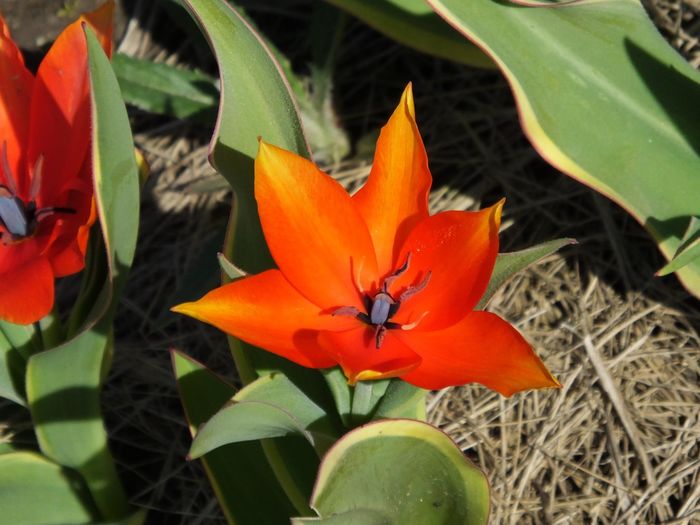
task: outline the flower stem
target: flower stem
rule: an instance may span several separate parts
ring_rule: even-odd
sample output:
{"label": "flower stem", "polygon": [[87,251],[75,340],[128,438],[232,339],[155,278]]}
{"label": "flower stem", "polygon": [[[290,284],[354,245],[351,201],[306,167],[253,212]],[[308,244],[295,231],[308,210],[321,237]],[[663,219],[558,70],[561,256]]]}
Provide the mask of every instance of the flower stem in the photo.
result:
{"label": "flower stem", "polygon": [[35,324],[36,330],[40,340],[41,347],[45,350],[53,348],[63,343],[65,338],[64,328],[54,307],[48,314]]}

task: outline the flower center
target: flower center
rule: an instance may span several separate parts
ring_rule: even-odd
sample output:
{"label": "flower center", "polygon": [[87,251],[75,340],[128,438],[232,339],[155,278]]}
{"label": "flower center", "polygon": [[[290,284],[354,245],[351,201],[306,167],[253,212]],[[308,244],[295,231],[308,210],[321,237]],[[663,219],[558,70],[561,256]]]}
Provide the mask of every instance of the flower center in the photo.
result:
{"label": "flower center", "polygon": [[56,213],[65,213],[72,214],[76,211],[70,208],[54,207],[45,207],[37,210],[36,203],[36,198],[40,189],[43,163],[43,156],[38,158],[33,170],[29,201],[25,203],[17,194],[17,186],[9,164],[7,153],[7,144],[3,141],[2,154],[2,171],[7,185],[0,184],[0,230],[0,241],[7,245],[20,242],[32,236],[35,232],[40,221]]}
{"label": "flower center", "polygon": [[367,324],[375,327],[375,345],[378,350],[381,346],[387,329],[409,329],[415,327],[416,323],[409,325],[401,325],[390,320],[398,311],[401,304],[424,289],[430,280],[431,272],[428,272],[420,283],[414,286],[410,286],[404,290],[398,298],[394,298],[389,291],[389,287],[394,280],[408,270],[411,256],[410,251],[403,265],[383,280],[380,290],[372,296],[366,293],[364,297],[365,313],[353,306],[342,306],[332,312],[332,316],[341,315],[354,317]]}

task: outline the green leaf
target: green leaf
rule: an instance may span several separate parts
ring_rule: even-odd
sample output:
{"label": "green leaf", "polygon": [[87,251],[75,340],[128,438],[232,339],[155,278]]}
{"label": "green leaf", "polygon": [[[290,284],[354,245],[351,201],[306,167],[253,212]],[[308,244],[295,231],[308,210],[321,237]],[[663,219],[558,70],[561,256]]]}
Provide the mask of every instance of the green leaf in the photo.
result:
{"label": "green leaf", "polygon": [[[186,6],[204,32],[217,59],[222,88],[217,124],[211,143],[210,160],[216,170],[228,180],[234,191],[234,202],[223,253],[241,270],[248,273],[256,273],[274,266],[262,233],[253,192],[253,167],[258,148],[258,135],[273,144],[306,157],[310,156],[290,87],[277,62],[255,31],[231,6],[221,0],[186,0]],[[290,438],[282,440],[266,440],[263,445],[267,458],[290,499],[302,514],[306,508],[308,486],[313,482],[309,470],[311,449],[303,442]],[[283,359],[230,338],[231,350],[243,382],[249,383],[268,370],[284,369],[287,375],[296,374],[305,378],[300,384],[309,385],[323,382],[318,372],[299,367]]]}
{"label": "green leaf", "polygon": [[348,385],[346,376],[340,367],[329,368],[321,371],[335,402],[335,411],[338,413],[345,428],[351,428],[352,388]]}
{"label": "green leaf", "polygon": [[[455,443],[439,430],[425,423],[411,420],[385,420],[366,425],[347,434],[326,455],[321,465],[311,504],[321,518],[318,522],[337,524],[380,523],[386,525],[418,524],[443,525],[481,525],[487,522],[489,510],[489,486],[484,474],[466,459]],[[294,523],[314,523],[314,519],[298,520]]]}
{"label": "green leaf", "polygon": [[[256,525],[264,523],[283,523],[293,512],[293,507],[281,488],[268,464],[260,442],[243,442],[224,446],[205,454],[201,459],[228,523],[240,525]],[[193,436],[202,424],[213,416],[234,394],[234,388],[192,359],[178,352],[172,352],[173,366],[183,407]]]}
{"label": "green leaf", "polygon": [[33,325],[19,325],[0,320],[0,331],[11,347],[18,351],[24,359],[28,359],[30,355],[40,350],[41,346]]}
{"label": "green leaf", "polygon": [[36,454],[25,452],[14,452],[0,455],[0,506],[3,523],[15,525],[73,525],[94,523],[94,516],[90,507],[89,498],[85,498],[85,491],[79,480],[68,471]]}
{"label": "green leaf", "polygon": [[69,337],[90,327],[102,319],[104,326],[109,326],[135,252],[139,220],[139,175],[134,152],[134,145],[127,114],[116,78],[108,60],[90,29],[86,28],[88,46],[91,90],[93,175],[99,222],[101,227],[101,238],[94,229],[90,239],[82,288],[69,322]]}
{"label": "green leaf", "polygon": [[92,122],[92,162],[98,213],[105,245],[111,285],[111,297],[110,312],[106,317],[111,325],[111,316],[116,308],[117,300],[125,283],[135,252],[139,221],[140,181],[134,150],[134,145],[127,114],[116,78],[107,58],[93,33],[87,27],[86,32],[89,56]]}
{"label": "green leaf", "polygon": [[700,258],[700,218],[693,216],[690,221],[688,227],[679,247],[673,258],[670,262],[657,272],[657,276],[663,276],[675,272],[694,261]]}
{"label": "green leaf", "polygon": [[95,195],[102,234],[102,244],[97,235],[92,235],[89,262],[92,271],[87,272],[82,298],[75,309],[81,314],[74,318],[74,327],[83,327],[73,337],[60,346],[32,355],[28,363],[26,378],[26,391],[39,445],[44,454],[61,465],[74,468],[82,475],[103,520],[114,521],[125,519],[129,514],[129,508],[107,445],[107,438],[100,412],[100,390],[111,360],[111,342],[112,318],[134,254],[138,227],[139,193],[139,178],[128,119],[116,79],[106,56],[91,30],[86,27],[91,92],[92,156]]}
{"label": "green leaf", "polygon": [[217,258],[221,269],[231,281],[246,276],[246,274],[227,259],[223,253],[218,253]]}
{"label": "green leaf", "polygon": [[110,520],[120,519],[128,513],[128,506],[107,445],[107,437],[101,417],[99,396],[105,362],[108,358],[108,336],[95,330],[88,330],[58,347],[36,354],[30,358],[27,370],[27,396],[35,427],[36,436],[42,451],[47,457],[64,466],[73,468],[80,473],[88,486],[103,519]]}
{"label": "green leaf", "polygon": [[422,0],[325,0],[328,2],[350,13],[380,32],[406,46],[431,55],[471,66],[490,69],[496,67],[487,55],[476,46],[461,38],[459,34],[432,12],[429,6]]}
{"label": "green leaf", "polygon": [[426,420],[426,399],[427,391],[412,385],[400,379],[393,379],[377,407],[373,417],[376,420],[384,418],[390,418],[394,419],[403,418],[422,420]]}
{"label": "green leaf", "polygon": [[148,60],[134,58],[117,52],[113,57],[112,64],[125,102],[149,112],[167,115],[177,118],[191,118],[206,122],[214,122],[218,102],[219,91],[214,79],[206,74]]}
{"label": "green leaf", "polygon": [[364,509],[356,509],[346,512],[332,515],[326,518],[292,518],[291,523],[293,525],[318,524],[327,525],[386,525],[387,521],[381,512]]}
{"label": "green leaf", "polygon": [[231,6],[221,0],[187,0],[186,5],[198,22],[208,39],[218,62],[222,88],[217,124],[211,145],[212,149],[211,161],[215,169],[227,179],[234,190],[238,212],[234,224],[236,241],[229,256],[236,265],[247,272],[256,272],[271,267],[272,261],[262,235],[253,194],[253,164],[258,148],[258,136],[273,144],[309,158],[308,147],[304,138],[298,114],[288,85],[277,63],[267,50],[261,38]]}
{"label": "green leaf", "polygon": [[486,291],[477,305],[476,309],[483,309],[495,293],[514,275],[547,256],[555,252],[564,246],[577,243],[574,239],[564,238],[545,242],[529,248],[515,252],[506,252],[498,254],[493,272]]}
{"label": "green leaf", "polygon": [[300,434],[322,455],[337,438],[338,434],[329,419],[327,413],[282,373],[273,373],[259,378],[236,394],[232,402],[223,408],[204,425],[195,437],[190,453],[192,457],[196,458],[223,445],[231,443]]}
{"label": "green leaf", "polygon": [[[700,75],[662,38],[639,2],[627,0],[584,2],[562,7],[524,7],[513,3],[488,0],[430,0],[430,4],[447,21],[492,56],[507,78],[514,93],[524,131],[540,154],[555,167],[616,201],[649,230],[669,260],[678,250],[690,217],[700,215],[700,158]],[[696,259],[679,270],[677,275],[691,292],[700,295],[700,260]]]}

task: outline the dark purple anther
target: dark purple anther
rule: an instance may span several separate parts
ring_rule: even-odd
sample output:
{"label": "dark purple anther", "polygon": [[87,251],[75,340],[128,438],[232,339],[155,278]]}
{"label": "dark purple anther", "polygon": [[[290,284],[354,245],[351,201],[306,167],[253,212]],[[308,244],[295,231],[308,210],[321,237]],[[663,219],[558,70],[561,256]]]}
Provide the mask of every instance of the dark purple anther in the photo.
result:
{"label": "dark purple anther", "polygon": [[428,283],[431,273],[427,273],[424,279],[416,286],[408,287],[396,301],[388,291],[388,286],[399,276],[408,269],[410,261],[410,252],[404,264],[398,269],[384,279],[380,290],[372,297],[365,295],[365,308],[370,313],[365,313],[352,306],[345,306],[337,308],[331,315],[345,315],[354,317],[367,324],[375,326],[375,345],[378,350],[381,346],[387,329],[401,328],[401,325],[390,321],[399,309],[401,302],[423,290]]}
{"label": "dark purple anther", "polygon": [[380,292],[374,298],[370,314],[370,322],[374,325],[382,325],[388,321],[390,313],[391,307],[395,302],[388,293]]}
{"label": "dark purple anther", "polygon": [[9,165],[6,141],[2,148],[2,171],[8,186],[0,184],[0,225],[6,232],[0,232],[0,237],[6,244],[9,237],[9,242],[16,242],[34,234],[36,228],[41,220],[55,213],[75,213],[74,209],[57,207],[47,207],[37,210],[35,200],[40,189],[43,161],[43,156],[38,158],[34,169],[29,202],[25,204],[25,202],[17,196],[17,186]]}

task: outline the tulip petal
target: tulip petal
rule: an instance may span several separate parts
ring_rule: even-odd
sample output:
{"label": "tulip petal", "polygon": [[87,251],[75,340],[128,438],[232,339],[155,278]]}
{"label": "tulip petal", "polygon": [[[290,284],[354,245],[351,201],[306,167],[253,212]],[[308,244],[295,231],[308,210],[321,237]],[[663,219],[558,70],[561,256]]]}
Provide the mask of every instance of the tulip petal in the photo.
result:
{"label": "tulip petal", "polygon": [[[11,255],[8,249],[14,246],[4,246],[0,253],[0,259],[5,258],[4,271],[0,271],[0,319],[19,324],[29,324],[39,320],[49,313],[53,305],[54,297],[54,277],[51,266],[46,258],[39,256],[27,257],[15,250]],[[31,244],[28,250],[19,249],[20,252],[31,251]],[[13,255],[20,257],[15,261]],[[7,262],[18,262],[12,265]]]}
{"label": "tulip petal", "polygon": [[407,239],[401,251],[400,260],[405,261],[410,253],[410,262],[408,270],[393,282],[391,289],[393,296],[398,299],[406,288],[420,284],[430,274],[426,287],[402,303],[393,321],[403,324],[418,324],[416,330],[432,330],[452,325],[473,309],[485,291],[492,272],[498,252],[498,232],[503,201],[493,206],[476,212],[453,211],[443,212],[429,217],[417,225]]}
{"label": "tulip petal", "polygon": [[428,216],[428,195],[432,181],[425,149],[415,121],[415,113],[412,89],[410,83],[406,88],[396,109],[382,130],[378,140],[372,169],[366,184],[354,195],[353,199],[368,226],[374,243],[380,275],[388,275],[395,265],[398,253],[408,234],[416,224]]}
{"label": "tulip petal", "polygon": [[306,299],[293,288],[279,270],[270,270],[259,274],[241,279],[211,291],[198,301],[177,305],[172,310],[208,323],[251,344],[263,348],[306,367],[323,368],[333,366],[337,363],[317,346],[316,339],[318,330],[344,330],[358,321],[351,318],[337,317],[322,313],[318,307]]}
{"label": "tulip petal", "polygon": [[[22,157],[25,150],[29,126],[29,114],[33,80],[31,73],[25,67],[23,57],[11,38],[8,27],[0,16],[0,122],[2,122],[2,133],[0,133],[0,147],[3,140],[7,143],[8,159],[13,176],[18,179],[24,176],[25,171]],[[0,174],[0,184],[7,184],[6,180]]]}
{"label": "tulip petal", "polygon": [[343,370],[350,384],[354,384],[358,381],[397,377],[420,365],[420,357],[393,334],[392,330],[387,331],[380,348],[376,348],[374,327],[367,325],[359,325],[352,329],[340,332],[320,332],[318,338],[319,344],[336,360]]}
{"label": "tulip petal", "polygon": [[476,382],[507,396],[523,390],[561,386],[515,328],[493,313],[474,310],[457,323],[445,329],[430,332],[424,331],[406,331],[397,333],[405,344],[422,357],[421,366],[402,376],[405,381],[426,389],[436,389]]}
{"label": "tulip petal", "polygon": [[29,167],[34,166],[38,158],[43,155],[45,172],[37,201],[40,207],[55,205],[52,201],[72,179],[77,177],[86,158],[90,137],[90,112],[88,90],[87,47],[82,24],[86,21],[96,33],[107,54],[111,52],[113,2],[109,2],[96,10],[82,16],[66,28],[58,37],[39,66],[33,89],[30,119],[30,131],[28,155]]}
{"label": "tulip petal", "polygon": [[325,174],[309,161],[295,154],[262,142],[255,163],[255,193],[263,231],[272,255],[279,268],[292,285],[308,299],[323,308],[346,306],[362,307],[361,292],[369,289],[377,277],[376,260],[371,240],[366,225],[354,206],[350,197],[341,185]]}
{"label": "tulip petal", "polygon": [[[84,191],[70,190],[55,202],[76,212],[71,214],[58,214],[46,220],[46,229],[52,233],[46,243],[47,248],[45,254],[52,266],[56,277],[71,275],[82,270],[85,264],[85,256],[91,227],[95,222],[97,214],[95,199],[85,195]],[[88,171],[88,166],[84,165],[83,170]]]}

